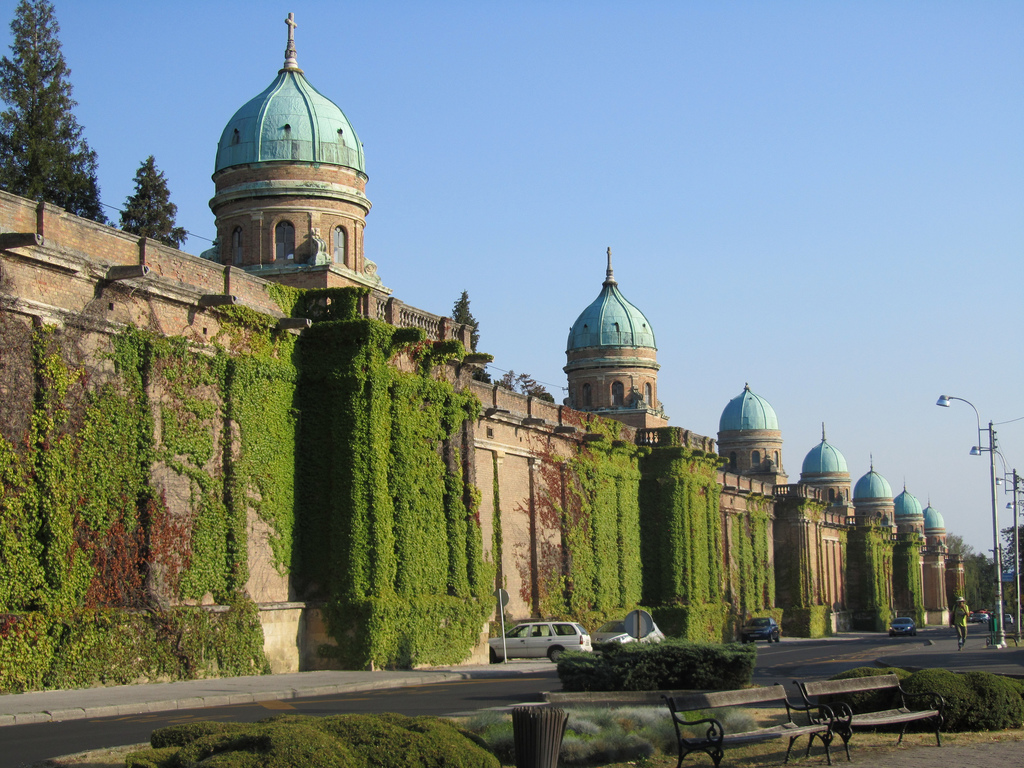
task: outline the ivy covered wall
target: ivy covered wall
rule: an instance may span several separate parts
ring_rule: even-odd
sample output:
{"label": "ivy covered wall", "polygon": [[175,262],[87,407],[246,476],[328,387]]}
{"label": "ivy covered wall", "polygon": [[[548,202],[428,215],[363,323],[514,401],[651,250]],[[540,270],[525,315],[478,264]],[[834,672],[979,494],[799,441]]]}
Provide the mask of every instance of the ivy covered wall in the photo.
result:
{"label": "ivy covered wall", "polygon": [[[727,618],[734,608],[725,601],[725,574],[723,568],[724,538],[719,504],[720,488],[717,481],[717,471],[721,461],[720,456],[681,445],[682,430],[666,428],[658,430],[658,444],[641,460],[640,507],[643,602],[652,608],[656,620],[665,632],[696,640],[731,640],[732,624]],[[756,600],[752,584],[748,599]],[[753,564],[753,551],[746,561]],[[737,574],[741,580],[751,574]]]}
{"label": "ivy covered wall", "polygon": [[[33,327],[7,315],[2,325],[5,339],[19,345],[18,335],[30,336],[33,399],[23,435],[0,438],[0,559],[5,575],[0,593],[0,657],[19,660],[0,669],[0,689],[13,690],[212,675],[250,674],[267,671],[257,610],[240,592],[245,578],[244,525],[234,525],[225,502],[224,481],[217,455],[224,447],[218,421],[229,363],[226,354],[195,355],[182,340],[161,339],[130,328],[110,339],[74,328]],[[189,503],[174,510],[168,504],[160,477],[177,478]],[[182,604],[206,596],[224,606],[215,612]],[[4,380],[19,374],[5,367]]]}
{"label": "ivy covered wall", "polygon": [[[330,319],[316,323],[304,336],[299,356],[300,380],[298,403],[301,416],[297,481],[300,564],[296,571],[306,581],[308,593],[327,600],[327,622],[338,647],[329,649],[345,666],[358,668],[461,662],[476,643],[492,607],[493,566],[483,560],[481,530],[476,514],[478,495],[465,476],[464,464],[472,448],[466,423],[477,417],[478,400],[429,374],[432,366],[463,352],[458,342],[428,344],[417,329],[398,329],[380,322],[361,319]],[[404,349],[418,365],[417,373],[404,373],[389,361]]]}
{"label": "ivy covered wall", "polygon": [[250,580],[250,527],[258,521],[268,532],[271,568],[280,580],[277,600],[293,597],[324,600],[337,658],[352,667],[461,662],[476,644],[490,608],[493,568],[483,560],[476,489],[465,479],[478,401],[431,372],[437,365],[464,353],[459,342],[427,343],[420,330],[398,330],[381,322],[351,319],[362,291],[301,292],[276,286],[274,293],[285,310],[318,320],[305,339],[276,330],[274,319],[240,306],[213,310],[210,323],[216,330],[207,345],[128,328],[114,336],[37,326],[3,315],[4,340],[32,349],[17,371],[7,365],[0,373],[9,385],[29,367],[36,397],[25,400],[22,434],[12,435],[13,413],[0,440],[0,565],[14,576],[0,584],[0,654],[22,660],[22,672],[0,671],[0,690],[269,671],[256,607],[247,596],[262,589]]}
{"label": "ivy covered wall", "polygon": [[901,616],[911,616],[919,626],[925,625],[924,589],[922,575],[922,561],[921,550],[924,544],[923,537],[916,533],[899,533],[893,548],[893,602],[895,611]]}
{"label": "ivy covered wall", "polygon": [[850,607],[853,613],[852,621],[853,629],[867,631],[885,631],[892,616],[893,541],[891,527],[859,524],[848,532],[847,582]]}
{"label": "ivy covered wall", "polygon": [[555,533],[538,541],[536,571],[538,613],[542,616],[566,618],[596,627],[610,619],[621,618],[639,605],[641,597],[640,534],[638,495],[639,480],[638,457],[645,450],[619,437],[624,428],[617,422],[585,417],[578,424],[580,432],[573,438],[549,442],[537,451],[538,486],[535,512],[541,526]]}

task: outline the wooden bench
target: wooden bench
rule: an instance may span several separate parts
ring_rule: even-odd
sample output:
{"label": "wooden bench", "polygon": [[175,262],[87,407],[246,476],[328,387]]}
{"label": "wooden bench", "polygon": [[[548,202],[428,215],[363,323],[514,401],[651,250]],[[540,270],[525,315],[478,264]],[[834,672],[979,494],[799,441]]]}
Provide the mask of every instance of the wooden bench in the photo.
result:
{"label": "wooden bench", "polygon": [[[842,737],[848,760],[850,760],[849,743],[854,728],[870,728],[903,724],[897,744],[900,744],[910,722],[930,720],[934,726],[937,743],[941,748],[941,728],[944,722],[943,712],[945,703],[942,697],[935,693],[910,693],[903,690],[896,674],[883,675],[839,680],[800,682],[796,681],[812,721],[824,722],[827,718],[832,726],[832,733]],[[894,708],[869,712],[854,712],[852,707],[842,699],[843,695],[891,691]],[[912,702],[924,705],[925,709],[911,709],[907,704]],[[811,711],[822,704],[827,705],[816,715]]]}
{"label": "wooden bench", "polygon": [[[789,741],[785,762],[788,762],[794,741],[802,735],[809,735],[811,742],[817,734],[824,744],[829,766],[831,762],[829,747],[831,740],[830,719],[819,717],[805,725],[794,723],[792,715],[793,711],[804,711],[807,707],[789,702],[783,685],[719,692],[698,693],[664,697],[672,716],[678,743],[679,753],[677,768],[681,768],[683,758],[691,752],[702,751],[709,755],[717,768],[722,758],[724,746],[755,743],[788,737]],[[784,706],[787,722],[740,733],[727,733],[719,720],[712,718],[690,720],[679,713],[730,707],[755,706],[774,707],[781,711]],[[684,728],[706,724],[703,735],[692,737],[684,736]]]}

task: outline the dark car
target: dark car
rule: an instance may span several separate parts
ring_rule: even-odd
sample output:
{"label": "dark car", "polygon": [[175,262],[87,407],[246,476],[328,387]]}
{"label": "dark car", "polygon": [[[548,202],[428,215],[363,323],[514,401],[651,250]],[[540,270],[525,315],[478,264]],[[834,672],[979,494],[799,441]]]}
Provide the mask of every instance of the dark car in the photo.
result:
{"label": "dark car", "polygon": [[916,636],[916,623],[912,618],[906,617],[902,617],[891,620],[889,628],[889,637],[899,636]]}
{"label": "dark car", "polygon": [[778,625],[774,619],[770,617],[763,617],[750,619],[743,627],[741,631],[741,638],[742,642],[755,642],[758,640],[765,640],[769,642],[780,642],[781,631]]}

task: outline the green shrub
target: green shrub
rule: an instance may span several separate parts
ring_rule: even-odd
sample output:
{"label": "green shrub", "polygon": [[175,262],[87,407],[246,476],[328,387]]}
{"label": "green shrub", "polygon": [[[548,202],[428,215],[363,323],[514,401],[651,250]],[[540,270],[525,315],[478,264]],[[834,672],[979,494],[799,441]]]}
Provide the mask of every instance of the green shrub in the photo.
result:
{"label": "green shrub", "polygon": [[935,693],[943,697],[945,704],[944,712],[945,720],[943,730],[951,732],[971,730],[963,726],[970,718],[970,712],[981,705],[965,676],[942,669],[925,669],[913,673],[902,683],[905,690],[914,693]]}
{"label": "green shrub", "polygon": [[125,763],[126,768],[176,768],[177,762],[176,757],[179,750],[175,746],[159,749],[147,749],[131,753],[126,756]]}
{"label": "green shrub", "polygon": [[976,731],[985,730],[993,731],[1020,727],[1024,721],[1024,702],[1021,697],[1018,686],[1005,677],[982,671],[974,671],[964,674],[965,678],[981,704],[970,712],[969,726],[966,730]]}
{"label": "green shrub", "polygon": [[151,734],[150,744],[155,750],[170,747],[181,747],[189,744],[204,736],[229,732],[233,732],[245,727],[244,724],[207,721],[201,721],[167,727],[155,730]]}
{"label": "green shrub", "polygon": [[297,715],[280,716],[252,724],[232,724],[205,722],[169,727],[152,732],[151,743],[154,749],[132,754],[127,768],[296,768],[404,768],[411,765],[427,768],[499,768],[498,760],[477,742],[477,737],[462,731],[446,721],[426,717],[412,718],[390,713],[376,715],[341,715],[321,718]]}
{"label": "green shrub", "polygon": [[[890,690],[849,694],[839,694],[832,696],[822,696],[820,703],[827,704],[839,701],[847,703],[855,713],[870,712],[889,709],[898,705],[898,693]],[[901,668],[889,667],[858,667],[835,675],[830,679],[835,680],[853,679],[894,674],[900,679],[901,683],[910,676],[910,672]]]}
{"label": "green shrub", "polygon": [[692,689],[734,689],[749,685],[756,660],[756,647],[735,643],[722,645],[718,644],[692,643],[679,640],[667,640],[659,644],[608,645],[599,654],[566,654],[559,660],[558,669],[563,691],[665,690]]}

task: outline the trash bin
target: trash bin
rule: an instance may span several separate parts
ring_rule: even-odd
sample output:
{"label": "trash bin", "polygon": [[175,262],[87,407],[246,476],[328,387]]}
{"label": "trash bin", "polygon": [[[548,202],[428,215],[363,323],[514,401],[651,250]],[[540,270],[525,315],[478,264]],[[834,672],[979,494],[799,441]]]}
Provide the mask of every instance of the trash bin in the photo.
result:
{"label": "trash bin", "polygon": [[512,711],[516,768],[557,768],[559,752],[568,719],[568,715],[563,710],[543,707],[515,707]]}

